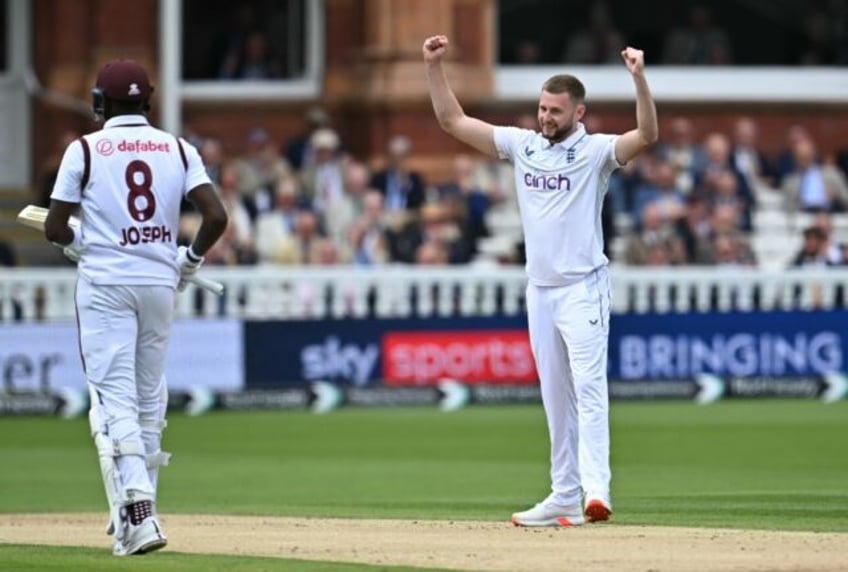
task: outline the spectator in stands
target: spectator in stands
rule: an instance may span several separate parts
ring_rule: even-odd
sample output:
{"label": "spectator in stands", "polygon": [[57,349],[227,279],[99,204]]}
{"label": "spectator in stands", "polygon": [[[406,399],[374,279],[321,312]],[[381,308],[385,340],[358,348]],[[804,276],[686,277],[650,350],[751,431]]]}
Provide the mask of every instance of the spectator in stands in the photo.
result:
{"label": "spectator in stands", "polygon": [[274,198],[274,188],[279,179],[291,174],[291,168],[277,152],[277,147],[266,130],[257,127],[250,130],[247,137],[247,146],[246,153],[236,161],[239,171],[239,193],[246,198],[246,204],[253,220],[260,214],[273,208]]}
{"label": "spectator in stands", "polygon": [[831,216],[827,213],[819,213],[815,215],[813,222],[813,227],[820,229],[824,235],[827,244],[824,250],[827,262],[831,265],[839,265],[848,264],[848,257],[846,257],[846,247],[848,244],[841,244],[833,239],[833,225],[831,220]]}
{"label": "spectator in stands", "polygon": [[706,257],[701,254],[707,252],[712,230],[709,205],[706,199],[702,195],[695,193],[689,195],[686,199],[685,216],[677,221],[677,232],[683,242],[685,253],[685,259],[687,264],[702,264],[706,262]]}
{"label": "spectator in stands", "polygon": [[219,78],[227,80],[269,80],[283,77],[283,67],[281,63],[271,52],[269,39],[265,33],[257,28],[248,32],[239,43],[234,44],[225,55],[219,71]]}
{"label": "spectator in stands", "polygon": [[821,228],[817,226],[809,226],[803,230],[804,239],[801,248],[793,260],[791,265],[794,267],[823,267],[837,265],[829,256],[829,251],[828,237],[825,231]]}
{"label": "spectator in stands", "polygon": [[671,135],[669,139],[660,141],[657,147],[659,157],[674,164],[677,168],[677,187],[685,194],[689,194],[694,188],[694,175],[701,152],[700,147],[696,140],[692,121],[685,117],[674,117],[668,130]]}
{"label": "spectator in stands", "polygon": [[281,179],[277,184],[275,190],[275,208],[262,214],[256,219],[255,242],[258,258],[260,262],[274,263],[286,257],[286,250],[290,238],[295,232],[298,215],[301,209],[301,191],[298,179],[294,176],[289,176]]}
{"label": "spectator in stands", "polygon": [[765,153],[761,151],[758,141],[758,125],[752,118],[745,116],[737,119],[734,126],[733,137],[733,143],[731,153],[731,161],[733,168],[743,176],[751,189],[755,192],[763,188],[771,188],[775,184],[774,180],[773,169]]}
{"label": "spectator in stands", "polygon": [[804,41],[799,59],[799,64],[807,66],[821,66],[832,65],[846,62],[841,59],[844,54],[846,16],[845,11],[845,2],[841,0],[834,1],[806,3],[807,12],[803,22]]}
{"label": "spectator in stands", "polygon": [[514,47],[514,51],[513,60],[515,64],[522,65],[537,65],[543,62],[542,45],[536,39],[524,39],[517,42]]}
{"label": "spectator in stands", "polygon": [[782,191],[787,212],[791,213],[800,210],[806,212],[841,212],[848,208],[848,184],[842,172],[832,165],[818,162],[815,146],[811,139],[801,139],[794,144],[794,157],[795,170],[785,178],[782,185]]}
{"label": "spectator in stands", "polygon": [[212,138],[207,138],[202,140],[200,147],[198,148],[205,165],[207,173],[213,183],[218,184],[220,183],[222,165],[224,162],[223,148],[219,140]]}
{"label": "spectator in stands", "polygon": [[320,234],[318,217],[313,211],[301,210],[297,213],[295,224],[294,233],[285,239],[274,254],[273,263],[288,265],[304,265],[315,259],[314,249],[319,248],[321,241],[326,238]]}
{"label": "spectator in stands", "polygon": [[[791,267],[810,268],[825,268],[844,264],[848,261],[846,249],[832,242],[830,234],[831,230],[829,218],[827,214],[822,213],[816,216],[814,224],[806,228],[803,234],[804,238],[801,248],[791,263]],[[798,285],[794,289],[795,307],[805,307],[820,308],[824,302],[825,290],[821,284],[812,284],[808,292],[809,298],[806,302],[803,298],[803,291]],[[845,286],[841,283],[835,285],[833,305],[838,308],[844,308],[845,302]]]}
{"label": "spectator in stands", "polygon": [[[491,199],[491,205],[487,213],[496,213],[501,216],[512,217],[517,220],[520,215],[515,188],[514,165],[510,162],[500,160],[486,156],[482,156],[477,160],[475,170],[474,179],[479,187],[486,190]],[[516,124],[519,128],[537,131],[539,127],[538,119],[535,114],[523,113],[517,116]]]}
{"label": "spectator in stands", "polygon": [[721,27],[713,23],[710,8],[704,4],[695,4],[690,9],[688,17],[688,25],[672,28],[665,38],[662,59],[664,64],[685,65],[728,65],[732,63],[732,53],[731,44],[728,33]]}
{"label": "spectator in stands", "polygon": [[322,227],[326,235],[338,244],[344,243],[350,225],[361,216],[364,207],[363,203],[365,195],[369,191],[370,171],[365,164],[354,161],[349,161],[343,164],[343,194],[328,202],[321,217]]}
{"label": "spectator in stands", "polygon": [[724,235],[737,237],[736,242],[741,245],[740,252],[745,253],[750,253],[750,258],[754,258],[753,252],[744,237],[740,226],[741,214],[738,208],[732,204],[724,203],[715,205],[712,209],[710,215],[710,233],[698,245],[694,263],[699,264],[714,264],[716,259],[715,252],[715,244],[717,236]]}
{"label": "spectator in stands", "polygon": [[[334,306],[333,299],[344,300],[344,315],[351,315],[355,298],[356,283],[324,283],[320,281],[305,280],[296,284],[296,290],[297,310],[302,316],[315,318],[323,316],[324,312],[319,309],[321,305],[328,307]],[[305,259],[298,263],[312,266],[334,266],[344,264],[348,262],[345,251],[337,244],[324,236],[316,236],[308,240],[308,245],[302,245]],[[304,214],[312,214],[304,210]]]}
{"label": "spectator in stands", "polygon": [[[645,163],[643,155],[614,171],[611,175],[607,194],[613,209],[617,215],[626,215],[627,220],[638,226],[638,218],[634,214],[635,199],[638,188],[646,182],[643,166]],[[645,153],[650,154],[650,149]]]}
{"label": "spectator in stands", "polygon": [[775,185],[778,187],[782,186],[783,180],[790,174],[795,171],[795,167],[794,150],[797,143],[805,139],[810,140],[812,139],[811,135],[805,126],[801,124],[793,124],[787,129],[784,148],[779,152],[775,161]]}
{"label": "spectator in stands", "polygon": [[746,228],[746,222],[744,218],[744,213],[746,209],[746,205],[739,193],[739,179],[735,173],[729,169],[715,173],[710,186],[706,194],[711,207],[714,208],[719,205],[728,205],[734,208],[736,212],[740,213],[740,218],[737,225],[741,228]]}
{"label": "spectator in stands", "polygon": [[684,216],[685,210],[685,198],[683,192],[676,186],[677,174],[674,164],[667,161],[661,161],[654,167],[650,180],[646,181],[637,188],[633,213],[634,220],[639,220],[642,212],[646,205],[651,204],[657,205],[666,221],[674,222]]}
{"label": "spectator in stands", "polygon": [[670,256],[670,252],[666,245],[662,244],[652,244],[647,246],[647,250],[645,260],[641,265],[657,267],[664,267],[672,265],[672,261]]}
{"label": "spectator in stands", "polygon": [[404,224],[398,228],[390,228],[387,234],[389,241],[390,254],[393,261],[407,263],[414,263],[417,257],[416,253],[421,245],[427,242],[434,242],[439,244],[446,254],[448,263],[455,264],[468,262],[470,258],[470,248],[463,238],[460,227],[450,211],[447,205],[436,202],[432,202],[422,206],[417,216],[413,216]]}
{"label": "spectator in stands", "polygon": [[415,253],[415,264],[420,266],[427,265],[444,265],[448,264],[449,258],[443,244],[437,240],[427,240],[418,246]]}
{"label": "spectator in stands", "polygon": [[349,262],[349,258],[347,254],[347,249],[329,238],[325,237],[320,237],[314,244],[309,252],[308,264],[315,266],[331,266],[345,264]]}
{"label": "spectator in stands", "polygon": [[752,250],[740,233],[718,233],[712,238],[711,264],[722,267],[756,266],[756,258]]}
{"label": "spectator in stands", "polygon": [[363,198],[363,214],[348,228],[348,241],[352,250],[352,260],[356,265],[367,266],[384,263],[389,260],[389,250],[383,203],[383,194],[370,189]]}
{"label": "spectator in stands", "polygon": [[329,116],[323,108],[318,106],[313,106],[308,109],[305,116],[305,121],[306,125],[304,131],[285,142],[282,151],[292,169],[299,171],[314,164],[314,150],[312,146],[311,139],[312,135],[319,129],[330,127]]}
{"label": "spectator in stands", "polygon": [[353,222],[348,230],[348,242],[351,247],[351,257],[354,264],[361,266],[370,266],[387,262],[390,258],[385,212],[383,208],[383,195],[376,190],[368,190],[363,199],[363,212],[360,218]]}
{"label": "spectator in stands", "polygon": [[221,241],[226,244],[221,248],[228,248],[233,254],[222,257],[228,261],[233,258],[237,264],[254,264],[257,259],[254,237],[253,221],[242,197],[238,191],[239,184],[238,179],[239,171],[233,162],[227,162],[221,167],[218,188],[223,203],[229,215],[228,229]]}
{"label": "spectator in stands", "polygon": [[234,266],[241,264],[239,260],[238,248],[236,243],[235,228],[232,224],[228,224],[223,235],[219,239],[207,253],[205,257],[205,265]]}
{"label": "spectator in stands", "polygon": [[420,173],[410,169],[408,165],[408,158],[412,148],[409,138],[402,135],[396,135],[390,139],[388,146],[388,163],[386,168],[374,174],[370,186],[382,192],[385,198],[384,202],[385,208],[388,212],[393,212],[405,210],[417,210],[425,201],[425,191],[424,180]]}
{"label": "spectator in stands", "polygon": [[458,210],[457,215],[462,219],[463,233],[469,243],[472,255],[477,252],[477,246],[480,239],[489,236],[489,232],[486,222],[486,216],[497,197],[491,190],[482,186],[484,182],[479,178],[475,176],[475,162],[469,155],[461,154],[454,158],[454,168],[453,179],[439,187],[439,194],[442,202],[452,203]]}
{"label": "spectator in stands", "polygon": [[[682,264],[686,262],[684,245],[680,237],[676,234],[675,227],[664,217],[661,206],[657,203],[647,203],[641,213],[641,219],[640,230],[630,237],[625,254],[625,260],[627,264],[636,265],[645,265],[663,260],[670,264]],[[654,250],[663,250],[662,255]]]}
{"label": "spectator in stands", "polygon": [[340,138],[334,130],[327,128],[322,128],[315,131],[310,140],[313,151],[314,163],[301,171],[301,182],[304,194],[308,199],[311,206],[319,215],[323,215],[330,202],[340,199],[344,194],[344,168],[340,152]]}
{"label": "spectator in stands", "polygon": [[730,155],[731,148],[729,139],[722,133],[714,132],[705,137],[704,149],[705,164],[696,167],[695,178],[695,188],[709,197],[714,197],[718,193],[717,184],[725,172],[730,171],[737,180],[737,195],[743,206],[742,215],[742,230],[751,230],[752,209],[755,203],[754,193],[743,176],[733,168]]}
{"label": "spectator in stands", "polygon": [[[624,38],[613,22],[608,4],[603,1],[597,1],[590,4],[587,26],[568,35],[569,39],[562,57],[563,62],[573,64],[620,64],[620,52],[626,45]],[[587,131],[592,132],[588,127]]]}

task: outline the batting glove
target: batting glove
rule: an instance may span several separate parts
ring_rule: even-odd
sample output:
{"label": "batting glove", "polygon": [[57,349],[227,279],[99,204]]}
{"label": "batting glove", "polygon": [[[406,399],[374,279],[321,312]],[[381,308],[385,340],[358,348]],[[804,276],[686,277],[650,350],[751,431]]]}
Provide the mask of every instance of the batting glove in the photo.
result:
{"label": "batting glove", "polygon": [[184,291],[187,285],[187,278],[193,276],[204,262],[204,257],[196,255],[191,247],[180,246],[178,248],[176,261],[180,271],[180,279],[177,287],[180,292]]}

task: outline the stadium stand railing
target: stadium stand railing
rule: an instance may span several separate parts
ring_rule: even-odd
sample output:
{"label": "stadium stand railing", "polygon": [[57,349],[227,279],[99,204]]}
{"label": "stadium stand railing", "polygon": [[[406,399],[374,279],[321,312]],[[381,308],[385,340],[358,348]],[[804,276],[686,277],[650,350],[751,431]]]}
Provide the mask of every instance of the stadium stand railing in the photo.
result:
{"label": "stadium stand railing", "polygon": [[[478,266],[426,268],[401,265],[375,268],[337,267],[203,267],[203,276],[223,282],[227,293],[221,298],[192,286],[177,297],[177,317],[262,319],[321,319],[350,317],[471,316],[515,315],[523,312],[526,277],[521,267]],[[717,267],[640,268],[611,265],[613,313],[666,313],[838,309],[846,308],[845,291],[848,280],[848,268],[796,269],[787,270]],[[75,319],[74,292],[77,273],[70,268],[10,268],[0,274],[0,323]]]}

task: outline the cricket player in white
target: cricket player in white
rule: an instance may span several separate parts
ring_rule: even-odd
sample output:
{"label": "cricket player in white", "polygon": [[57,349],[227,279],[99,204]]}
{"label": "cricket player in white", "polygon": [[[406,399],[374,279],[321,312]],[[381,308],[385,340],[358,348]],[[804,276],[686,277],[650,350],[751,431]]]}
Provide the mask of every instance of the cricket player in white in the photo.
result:
{"label": "cricket player in white", "polygon": [[[169,459],[161,449],[161,433],[166,421],[167,390],[163,370],[173,316],[175,293],[203,262],[203,256],[225,231],[228,215],[209,179],[197,151],[185,141],[149,125],[146,114],[153,89],[145,70],[132,60],[116,60],[101,68],[93,93],[95,114],[106,121],[102,129],[84,136],[70,144],[63,155],[44,228],[47,239],[63,248],[67,257],[78,262],[76,302],[83,367],[92,398],[89,420],[99,457],[110,513],[109,533],[114,534],[114,555],[141,554],[164,547],[167,541],[156,516],[157,469]],[[191,245],[176,247],[180,201],[186,195],[202,215],[202,223]],[[71,214],[80,209],[79,225],[70,226]]]}
{"label": "cricket player in white", "polygon": [[580,121],[585,113],[585,88],[576,77],[564,74],[551,77],[542,87],[538,105],[539,132],[492,125],[466,115],[449,86],[441,63],[450,42],[441,34],[424,40],[423,51],[431,99],[440,126],[452,136],[484,153],[512,161],[526,247],[527,307],[530,341],[538,372],[551,443],[551,494],[531,509],[513,514],[512,523],[522,526],[572,526],[611,518],[607,368],[610,291],[601,228],[601,209],[611,173],[638,155],[659,138],[655,106],[645,77],[643,52],[629,46],[620,53],[636,87],[636,128],[620,135],[588,134]]}

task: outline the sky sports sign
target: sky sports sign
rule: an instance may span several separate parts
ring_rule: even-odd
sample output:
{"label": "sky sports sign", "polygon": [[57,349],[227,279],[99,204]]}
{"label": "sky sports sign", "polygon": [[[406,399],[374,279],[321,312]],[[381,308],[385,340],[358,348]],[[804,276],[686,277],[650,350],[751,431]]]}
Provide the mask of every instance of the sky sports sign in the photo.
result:
{"label": "sky sports sign", "polygon": [[388,332],[382,338],[383,365],[383,378],[388,385],[421,385],[444,379],[452,379],[469,383],[533,383],[538,380],[526,330],[513,329],[476,331],[459,330],[424,332]]}
{"label": "sky sports sign", "polygon": [[[321,380],[356,387],[366,387],[380,381],[392,386],[422,386],[449,379],[471,383],[533,384],[537,379],[524,317],[507,318],[354,320],[286,322],[247,322],[245,330],[246,381],[249,387],[298,386]],[[609,354],[609,377],[618,380],[682,380],[704,373],[733,377],[793,377],[845,371],[848,352],[848,317],[843,313],[791,312],[755,314],[617,315],[612,318]]]}
{"label": "sky sports sign", "polygon": [[357,387],[372,385],[378,380],[394,386],[412,386],[429,385],[441,379],[449,378],[472,383],[535,383],[537,379],[523,318],[472,319],[465,320],[442,319],[422,320],[356,320],[281,322],[247,322],[245,330],[246,379],[249,387],[277,387],[281,385],[301,385],[321,380]]}

